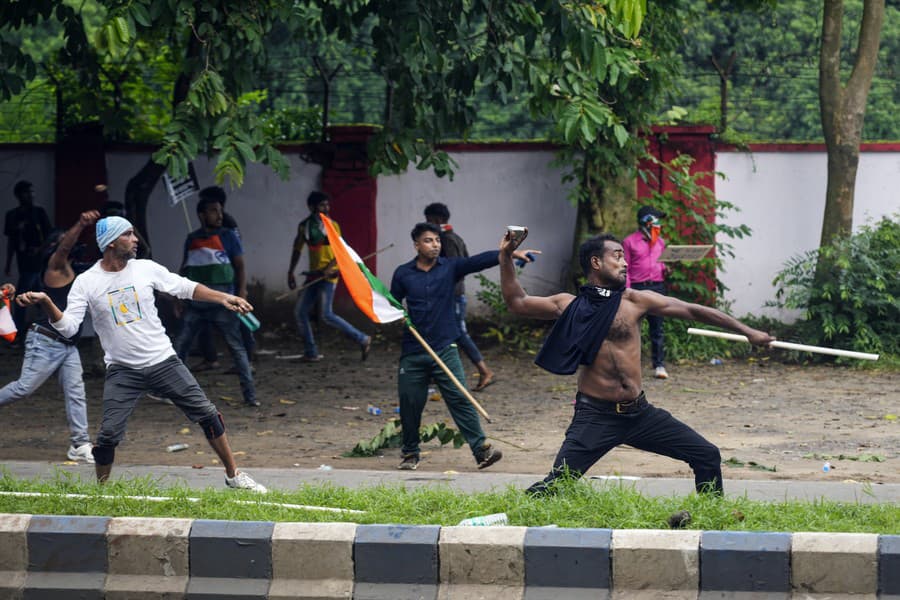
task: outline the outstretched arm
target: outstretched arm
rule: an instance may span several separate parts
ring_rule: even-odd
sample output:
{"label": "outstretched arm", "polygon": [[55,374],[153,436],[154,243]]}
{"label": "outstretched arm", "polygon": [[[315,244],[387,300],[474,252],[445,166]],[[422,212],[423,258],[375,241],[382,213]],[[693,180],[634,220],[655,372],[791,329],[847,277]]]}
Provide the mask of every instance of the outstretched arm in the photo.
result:
{"label": "outstretched arm", "polygon": [[198,283],[195,288],[191,299],[198,301],[214,303],[220,304],[229,310],[240,313],[245,314],[253,310],[252,305],[246,300],[241,297],[215,290]]}
{"label": "outstretched arm", "polygon": [[723,328],[745,335],[754,345],[767,345],[776,339],[766,332],[751,328],[740,321],[716,309],[698,304],[684,302],[679,299],[649,291],[628,290],[629,297],[648,313],[658,316],[698,321],[706,324]]}
{"label": "outstretched arm", "polygon": [[546,297],[528,296],[518,281],[513,259],[519,257],[520,253],[516,251],[517,247],[527,236],[527,228],[524,237],[517,241],[512,240],[508,231],[504,235],[500,243],[499,260],[500,268],[501,290],[506,303],[512,313],[540,319],[554,319],[559,317],[568,305],[575,298],[572,294],[562,293]]}
{"label": "outstretched arm", "polygon": [[51,323],[59,322],[62,318],[63,314],[45,292],[28,291],[22,294],[17,295],[15,300],[18,305],[25,307],[37,304],[40,305],[48,317]]}
{"label": "outstretched arm", "polygon": [[63,287],[74,280],[75,274],[69,261],[69,254],[77,242],[83,230],[87,227],[96,223],[101,214],[95,210],[82,212],[76,223],[62,235],[56,249],[50,257],[44,276],[44,282],[48,287],[57,288]]}

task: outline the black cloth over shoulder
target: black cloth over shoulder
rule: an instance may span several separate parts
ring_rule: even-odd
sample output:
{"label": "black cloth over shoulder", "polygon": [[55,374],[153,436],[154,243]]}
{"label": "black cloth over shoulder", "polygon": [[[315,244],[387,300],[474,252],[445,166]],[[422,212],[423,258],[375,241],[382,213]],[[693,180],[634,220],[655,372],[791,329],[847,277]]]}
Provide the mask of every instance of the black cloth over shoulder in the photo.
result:
{"label": "black cloth over shoulder", "polygon": [[593,286],[582,286],[578,294],[556,322],[535,359],[535,364],[552,373],[566,375],[574,373],[580,364],[588,365],[592,363],[608,333],[621,302],[623,289],[610,289]]}

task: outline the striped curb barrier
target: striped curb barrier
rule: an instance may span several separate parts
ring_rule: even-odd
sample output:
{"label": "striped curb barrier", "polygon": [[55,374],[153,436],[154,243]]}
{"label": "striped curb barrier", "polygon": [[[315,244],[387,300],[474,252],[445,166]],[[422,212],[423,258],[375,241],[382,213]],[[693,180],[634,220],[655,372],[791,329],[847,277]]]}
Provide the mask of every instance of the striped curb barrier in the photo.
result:
{"label": "striped curb barrier", "polygon": [[0,514],[0,600],[82,598],[151,600],[180,598],[361,599],[463,600],[481,598],[540,600],[624,598],[740,598],[859,597],[900,598],[900,536],[850,533],[786,533],[721,531],[572,529],[537,527],[460,527],[302,523],[239,522],[183,519],[83,517]]}

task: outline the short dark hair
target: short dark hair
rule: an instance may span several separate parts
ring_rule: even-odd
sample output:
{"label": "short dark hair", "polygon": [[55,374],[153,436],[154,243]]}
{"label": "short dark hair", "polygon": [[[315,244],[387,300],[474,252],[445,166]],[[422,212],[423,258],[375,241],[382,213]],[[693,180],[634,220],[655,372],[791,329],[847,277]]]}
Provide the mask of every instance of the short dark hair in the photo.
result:
{"label": "short dark hair", "polygon": [[14,189],[14,194],[17,198],[24,192],[33,188],[33,184],[29,181],[25,180],[21,180],[15,184]]}
{"label": "short dark hair", "polygon": [[440,235],[441,230],[438,226],[432,223],[420,222],[415,225],[411,232],[411,237],[413,241],[417,241],[420,236],[427,231],[431,232],[435,234]]}
{"label": "short dark hair", "polygon": [[307,201],[307,206],[310,208],[314,208],[319,204],[324,201],[330,201],[330,197],[326,193],[319,191],[314,191],[309,194]]}
{"label": "short dark hair", "polygon": [[109,200],[105,202],[100,208],[100,212],[103,217],[112,216],[125,216],[125,207],[122,202]]}
{"label": "short dark hair", "polygon": [[201,196],[198,202],[196,207],[196,211],[198,215],[204,212],[208,206],[212,204],[216,204],[223,205],[223,202],[218,197],[210,196]]}
{"label": "short dark hair", "polygon": [[[198,194],[201,202],[205,199],[218,201],[224,208],[226,201],[227,195],[224,189],[219,186],[210,186],[201,190]],[[198,204],[198,213],[200,210]]]}
{"label": "short dark hair", "polygon": [[598,256],[602,257],[606,251],[606,242],[609,241],[621,244],[620,240],[610,233],[604,233],[591,238],[582,243],[579,249],[579,262],[585,276],[589,275],[590,269],[590,259],[594,256]]}
{"label": "short dark hair", "polygon": [[424,214],[426,217],[436,217],[445,223],[449,221],[450,216],[450,212],[447,206],[442,203],[432,203],[424,208]]}

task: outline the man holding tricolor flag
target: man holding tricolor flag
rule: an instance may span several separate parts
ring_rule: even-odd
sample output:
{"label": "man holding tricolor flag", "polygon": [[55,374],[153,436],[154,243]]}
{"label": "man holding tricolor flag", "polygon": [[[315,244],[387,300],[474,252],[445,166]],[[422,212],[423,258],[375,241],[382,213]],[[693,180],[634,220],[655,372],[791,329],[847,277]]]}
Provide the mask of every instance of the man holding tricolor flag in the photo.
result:
{"label": "man holding tricolor flag", "polygon": [[[346,286],[358,307],[372,320],[378,323],[390,322],[405,318],[407,325],[403,341],[398,380],[400,411],[403,440],[401,470],[414,470],[418,467],[421,417],[426,402],[429,380],[433,377],[439,388],[452,418],[470,446],[479,469],[485,468],[499,461],[503,454],[488,444],[477,413],[487,416],[465,389],[465,375],[455,341],[461,335],[454,311],[454,288],[457,278],[498,265],[498,251],[482,253],[468,258],[457,257],[453,258],[440,257],[440,229],[432,223],[418,223],[411,234],[417,254],[415,259],[395,269],[390,292],[365,266],[360,258],[340,236],[329,219],[322,215],[322,220]],[[400,302],[405,299],[409,313],[404,311]],[[518,257],[530,261],[523,250]]]}

